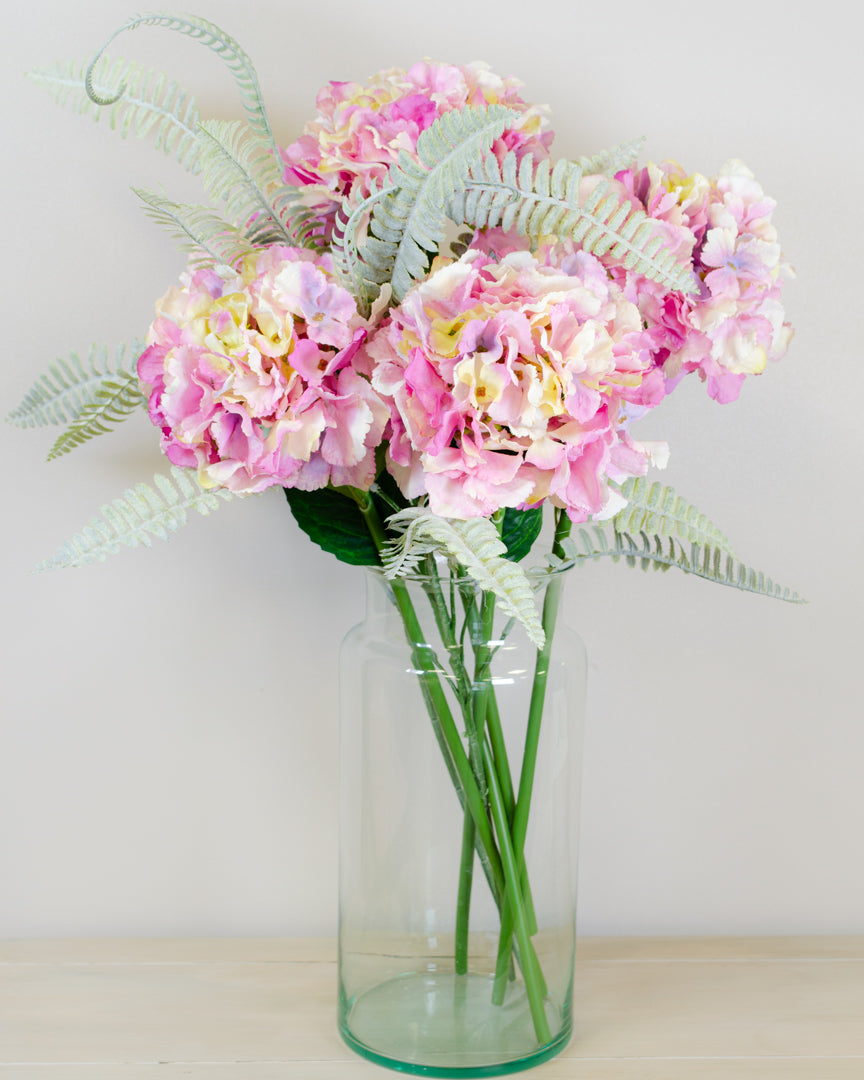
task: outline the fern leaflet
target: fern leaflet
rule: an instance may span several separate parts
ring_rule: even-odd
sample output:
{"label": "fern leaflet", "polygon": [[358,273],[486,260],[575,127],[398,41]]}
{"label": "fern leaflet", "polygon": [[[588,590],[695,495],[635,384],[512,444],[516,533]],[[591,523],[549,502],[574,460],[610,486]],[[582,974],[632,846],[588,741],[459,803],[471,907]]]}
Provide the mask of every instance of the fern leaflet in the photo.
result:
{"label": "fern leaflet", "polygon": [[394,298],[400,301],[414,281],[422,277],[427,271],[430,252],[437,252],[445,237],[446,206],[453,193],[461,189],[469,175],[472,162],[499,137],[518,114],[504,107],[493,105],[486,108],[467,108],[444,113],[419,136],[417,144],[418,162],[402,152],[390,169],[387,186],[393,189],[373,203],[369,237],[361,255],[375,283],[391,282]]}
{"label": "fern leaflet", "polygon": [[608,176],[614,176],[617,172],[634,166],[644,146],[645,138],[642,137],[624,142],[608,150],[589,157],[580,157],[576,162],[577,167],[581,170],[584,175],[601,174]]}
{"label": "fern leaflet", "polygon": [[357,247],[355,238],[361,228],[367,221],[372,209],[376,203],[386,197],[394,194],[396,189],[392,185],[380,186],[373,180],[369,195],[353,206],[346,204],[340,207],[336,215],[331,243],[331,251],[334,262],[334,268],[341,283],[354,297],[362,315],[367,316],[372,303],[380,291],[380,284],[368,270]]}
{"label": "fern leaflet", "polygon": [[774,582],[760,571],[756,571],[717,546],[706,543],[685,544],[675,536],[650,535],[644,532],[637,535],[607,529],[599,524],[579,529],[562,543],[564,558],[548,556],[553,569],[564,569],[606,556],[617,562],[623,558],[628,566],[665,571],[671,567],[718,584],[796,604],[805,603],[797,592]]}
{"label": "fern leaflet", "polygon": [[58,437],[48,455],[47,461],[54,460],[98,435],[110,432],[113,428],[107,425],[116,425],[146,404],[146,397],[139,389],[137,373],[128,372],[105,378],[95,392],[95,400],[84,407],[69,428]]}
{"label": "fern leaflet", "polygon": [[119,345],[113,362],[105,346],[92,345],[85,361],[74,351],[66,359],[58,358],[27,392],[20,405],[7,416],[7,422],[20,427],[33,427],[74,423],[84,410],[98,401],[98,395],[106,380],[120,380],[135,374],[137,360],[143,348],[140,342],[135,341],[128,345]]}
{"label": "fern leaflet", "polygon": [[381,554],[386,577],[394,577],[411,573],[422,557],[438,551],[457,564],[485,590],[495,593],[502,610],[520,621],[534,644],[540,649],[546,640],[530,583],[521,567],[503,557],[507,550],[494,524],[486,518],[474,518],[464,521],[441,518],[422,508],[409,507],[386,519],[388,528],[400,534]]}
{"label": "fern leaflet", "polygon": [[693,506],[680,496],[672,487],[649,481],[645,477],[629,478],[618,489],[629,504],[612,519],[615,531],[624,534],[637,535],[641,534],[667,536],[676,536],[679,540],[702,545],[707,544],[730,555],[734,554],[729,541],[721,531]]}
{"label": "fern leaflet", "polygon": [[121,85],[124,89],[122,98],[114,98],[114,104],[104,110],[90,98],[85,89],[85,69],[83,64],[69,63],[58,64],[52,68],[28,73],[29,78],[46,89],[58,104],[71,106],[80,114],[90,114],[95,121],[105,114],[111,130],[118,130],[122,139],[132,135],[141,138],[154,131],[156,147],[173,156],[186,168],[193,173],[198,171],[198,150],[197,133],[199,114],[195,100],[173,80],[169,81],[163,73],[121,60],[111,63],[104,56],[93,73],[91,82],[95,94],[101,99],[110,99]]}
{"label": "fern leaflet", "polygon": [[101,507],[101,517],[94,517],[87,526],[62,546],[55,555],[36,566],[37,571],[76,567],[104,561],[123,547],[152,546],[152,537],[167,541],[171,533],[187,522],[190,509],[205,516],[219,508],[220,501],[235,498],[235,493],[223,488],[206,489],[201,486],[194,470],[172,466],[169,475],[156,474],[152,486],[142,483],[125,491],[111,503]]}
{"label": "fern leaflet", "polygon": [[633,206],[627,198],[610,190],[609,180],[598,180],[583,202],[580,190],[584,174],[579,165],[560,159],[554,165],[545,159],[535,164],[530,154],[518,159],[512,150],[500,164],[492,152],[473,165],[463,190],[451,200],[449,210],[454,219],[475,227],[500,227],[508,231],[512,229],[536,242],[549,237],[570,238],[588,252],[599,256],[609,253],[624,266],[663,284],[668,288],[685,292],[693,291],[694,281],[691,264],[680,264],[665,246],[655,221]]}
{"label": "fern leaflet", "polygon": [[107,96],[96,92],[93,75],[96,65],[111,42],[123,32],[143,26],[160,26],[191,37],[212,50],[225,62],[232,74],[240,92],[241,100],[250,125],[257,135],[267,143],[275,156],[277,148],[266,112],[256,71],[250,58],[235,40],[213,23],[200,17],[189,15],[174,16],[161,13],[147,13],[134,16],[116,30],[104,43],[90,62],[85,73],[85,92],[96,105],[106,106],[115,104],[128,88],[122,85]]}
{"label": "fern leaflet", "polygon": [[314,240],[301,229],[308,213],[301,208],[296,229],[292,214],[298,198],[297,189],[282,184],[280,170],[267,145],[241,121],[228,122],[206,121],[199,126],[202,178],[212,198],[225,201],[224,215],[243,229],[248,240],[257,247],[278,243],[295,245],[305,239],[307,247]]}
{"label": "fern leaflet", "polygon": [[181,250],[188,252],[192,255],[192,262],[199,265],[205,262],[232,265],[239,259],[256,249],[240,229],[222,219],[208,207],[179,204],[151,192],[132,188],[134,192],[145,205],[145,212],[158,224],[167,229]]}

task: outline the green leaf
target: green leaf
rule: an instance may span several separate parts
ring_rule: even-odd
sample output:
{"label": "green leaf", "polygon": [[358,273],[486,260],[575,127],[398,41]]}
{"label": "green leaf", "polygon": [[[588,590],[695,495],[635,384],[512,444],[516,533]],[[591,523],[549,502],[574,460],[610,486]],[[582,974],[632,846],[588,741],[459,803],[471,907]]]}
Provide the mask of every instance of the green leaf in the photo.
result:
{"label": "green leaf", "polygon": [[380,565],[377,550],[355,501],[349,497],[329,488],[306,491],[294,488],[285,488],[285,494],[291,511],[300,528],[318,545],[341,561],[353,565]]}
{"label": "green leaf", "polygon": [[524,510],[506,508],[504,513],[501,537],[507,549],[506,558],[514,562],[519,562],[527,555],[538,538],[542,528],[543,520],[542,505]]}

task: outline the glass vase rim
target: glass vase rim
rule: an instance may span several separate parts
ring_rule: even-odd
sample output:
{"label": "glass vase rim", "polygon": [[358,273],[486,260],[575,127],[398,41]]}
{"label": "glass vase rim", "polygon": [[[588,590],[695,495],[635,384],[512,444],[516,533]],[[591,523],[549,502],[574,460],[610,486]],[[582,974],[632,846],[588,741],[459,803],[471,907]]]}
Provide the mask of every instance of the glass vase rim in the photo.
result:
{"label": "glass vase rim", "polygon": [[[460,588],[479,591],[484,591],[480,582],[470,576],[462,578],[453,578],[448,572],[447,563],[444,559],[440,565],[444,573],[435,574],[413,571],[388,578],[383,567],[379,565],[366,565],[362,568],[374,579],[386,586],[395,580],[423,585],[440,581],[445,577]],[[536,589],[544,586],[555,580],[563,579],[576,565],[572,560],[558,566],[548,565],[536,565],[522,568],[531,586]],[[520,565],[517,561],[514,565]]]}

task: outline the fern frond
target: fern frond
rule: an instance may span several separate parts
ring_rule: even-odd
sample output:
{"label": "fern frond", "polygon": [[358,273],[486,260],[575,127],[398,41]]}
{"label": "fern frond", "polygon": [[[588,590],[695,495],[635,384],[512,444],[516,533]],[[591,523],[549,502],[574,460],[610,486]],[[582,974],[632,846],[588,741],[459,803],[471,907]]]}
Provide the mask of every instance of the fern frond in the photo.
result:
{"label": "fern frond", "polygon": [[530,582],[521,567],[503,557],[506,547],[493,523],[484,517],[461,521],[441,518],[420,507],[409,507],[386,519],[388,528],[402,535],[390,542],[381,555],[386,576],[391,578],[412,572],[424,555],[438,551],[457,564],[485,590],[493,592],[498,599],[501,610],[519,620],[536,646],[542,648],[545,638]]}
{"label": "fern frond", "polygon": [[101,99],[110,99],[123,86],[123,95],[107,108],[102,108],[89,97],[85,88],[85,64],[68,62],[28,73],[30,79],[47,90],[58,104],[74,108],[79,114],[92,116],[96,122],[104,115],[111,129],[117,130],[122,138],[132,135],[140,139],[152,133],[157,146],[194,174],[198,169],[197,130],[200,118],[197,104],[191,95],[163,73],[122,60],[111,62],[104,56],[92,73],[93,92]]}
{"label": "fern frond", "polygon": [[640,137],[635,139],[626,141],[610,149],[591,156],[584,156],[577,159],[576,164],[584,175],[602,174],[611,177],[621,170],[630,168],[634,166],[644,146],[645,138]]}
{"label": "fern frond", "polygon": [[730,543],[724,534],[704,515],[677,493],[672,487],[649,481],[644,477],[629,478],[617,488],[629,504],[612,519],[614,531],[624,534],[672,536],[692,544],[708,545],[734,556]]}
{"label": "fern frond", "polygon": [[152,537],[167,541],[171,533],[186,523],[191,509],[204,516],[218,509],[220,502],[237,496],[225,488],[206,489],[201,486],[194,470],[172,466],[169,476],[158,474],[154,476],[153,486],[141,483],[125,491],[111,503],[100,507],[101,517],[96,517],[79,533],[74,536],[51,557],[38,565],[36,571],[75,567],[103,561],[123,547],[152,546]]}
{"label": "fern frond", "polygon": [[644,532],[636,535],[594,525],[576,530],[563,544],[564,558],[549,559],[556,570],[606,557],[616,561],[623,559],[629,566],[664,571],[674,566],[684,572],[718,584],[796,604],[806,603],[797,592],[774,582],[762,572],[749,567],[729,553],[709,543],[684,543],[675,536],[650,535]]}
{"label": "fern frond", "polygon": [[167,229],[180,249],[191,254],[193,263],[207,262],[232,265],[239,259],[256,249],[240,229],[221,218],[209,207],[179,204],[156,194],[140,189],[131,189],[145,205],[145,212],[158,224]]}
{"label": "fern frond", "polygon": [[235,40],[212,22],[196,16],[188,15],[177,16],[160,13],[146,13],[134,16],[116,30],[104,43],[90,62],[85,73],[85,92],[95,104],[103,106],[113,105],[125,94],[127,87],[122,85],[105,95],[96,90],[94,76],[96,66],[110,43],[123,32],[143,26],[155,26],[162,27],[193,38],[216,53],[228,67],[240,92],[240,97],[251,127],[269,146],[274,155],[278,152],[264,105],[256,71],[250,58]]}
{"label": "fern frond", "polygon": [[108,433],[118,424],[147,403],[147,398],[139,388],[138,376],[134,371],[104,378],[95,394],[95,399],[83,408],[73,423],[55,442],[47,457],[48,461],[56,459],[100,434]]}
{"label": "fern frond", "polygon": [[66,359],[60,358],[53,362],[27,393],[19,406],[6,417],[7,423],[27,428],[74,423],[84,409],[98,401],[98,394],[107,379],[121,379],[135,374],[137,360],[143,348],[140,342],[134,341],[128,345],[118,345],[113,361],[105,346],[92,345],[85,361],[74,351]]}
{"label": "fern frond", "polygon": [[242,121],[231,122],[205,121],[199,128],[202,180],[215,201],[224,201],[224,215],[239,227],[254,246],[265,246],[276,243],[296,245],[299,240],[294,230],[291,211],[298,197],[297,189],[282,184],[280,169],[268,146]]}
{"label": "fern frond", "polygon": [[536,164],[529,154],[519,159],[512,150],[500,164],[493,153],[488,153],[472,167],[463,191],[450,200],[449,212],[455,219],[473,227],[499,227],[527,236],[535,243],[546,237],[570,238],[588,252],[600,256],[608,253],[626,268],[634,270],[675,290],[690,292],[695,287],[691,265],[678,263],[666,246],[655,221],[610,189],[609,180],[599,180],[584,202],[580,202],[580,186],[584,174],[579,165],[562,159],[553,164],[545,159]]}
{"label": "fern frond", "polygon": [[379,294],[380,284],[368,271],[356,242],[357,234],[366,223],[375,204],[396,191],[391,185],[380,185],[373,180],[370,194],[353,206],[346,204],[337,210],[331,242],[331,250],[335,271],[341,283],[354,297],[363,316],[368,316],[372,303]]}
{"label": "fern frond", "polygon": [[444,113],[419,136],[416,149],[419,161],[415,161],[403,152],[391,167],[387,183],[393,189],[374,203],[367,242],[360,255],[376,283],[390,281],[396,301],[401,300],[414,281],[424,276],[428,268],[429,253],[437,252],[445,237],[446,206],[451,196],[463,186],[478,155],[491,146],[518,114],[502,106],[493,105],[486,108],[469,107]]}

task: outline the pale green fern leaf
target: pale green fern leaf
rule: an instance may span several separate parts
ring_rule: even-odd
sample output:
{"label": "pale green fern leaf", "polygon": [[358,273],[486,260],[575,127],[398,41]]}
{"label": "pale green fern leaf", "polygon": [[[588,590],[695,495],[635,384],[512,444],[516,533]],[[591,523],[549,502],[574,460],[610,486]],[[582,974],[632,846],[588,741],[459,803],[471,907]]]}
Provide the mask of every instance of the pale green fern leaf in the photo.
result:
{"label": "pale green fern leaf", "polygon": [[616,561],[623,560],[631,567],[664,571],[674,567],[705,580],[752,593],[799,604],[805,602],[794,590],[776,583],[762,572],[747,566],[728,552],[708,543],[687,543],[672,535],[650,535],[644,532],[637,535],[616,531],[608,526],[594,524],[577,530],[562,543],[563,558],[550,559],[553,568],[558,570],[606,557]]}
{"label": "pale green fern leaf", "polygon": [[362,315],[368,316],[372,304],[379,293],[381,282],[377,281],[364,261],[356,241],[357,234],[366,227],[373,207],[384,198],[394,194],[395,188],[390,185],[382,185],[373,180],[369,194],[354,205],[346,204],[340,207],[336,214],[331,242],[331,252],[336,273],[341,283],[354,297]]}
{"label": "pale green fern leaf", "polygon": [[503,106],[493,105],[486,108],[468,108],[446,112],[421,134],[417,143],[417,161],[403,151],[390,169],[387,185],[391,190],[374,202],[367,241],[360,255],[375,283],[391,282],[395,300],[400,301],[412,284],[426,274],[431,253],[437,252],[444,239],[448,200],[460,189],[469,175],[471,165],[519,115]]}
{"label": "pale green fern leaf", "polygon": [[494,593],[503,612],[519,620],[525,628],[531,641],[540,649],[544,645],[545,637],[530,582],[521,567],[503,557],[507,550],[494,524],[486,518],[475,518],[463,521],[441,518],[422,508],[409,507],[386,519],[388,528],[401,535],[389,543],[382,556],[385,575],[391,578],[409,573],[416,569],[419,558],[434,552],[444,555],[459,566],[485,590]]}
{"label": "pale green fern leaf", "polygon": [[632,168],[636,163],[638,158],[644,147],[645,137],[626,141],[610,149],[591,156],[584,156],[577,159],[576,164],[584,175],[601,174],[612,177],[621,170]]}
{"label": "pale green fern leaf", "polygon": [[95,84],[94,71],[108,45],[121,33],[143,26],[162,27],[190,37],[209,48],[220,57],[229,69],[240,92],[241,100],[251,128],[267,143],[275,156],[278,152],[264,105],[257,74],[250,58],[235,40],[213,23],[200,17],[189,15],[174,16],[162,13],[145,13],[131,18],[111,34],[90,62],[85,73],[85,91],[95,104],[105,106],[114,105],[126,92],[128,87],[122,85],[107,95],[98,93]]}
{"label": "pale green fern leaf", "polygon": [[140,391],[138,377],[135,372],[126,372],[105,377],[94,394],[94,400],[83,407],[68,429],[58,437],[48,455],[47,461],[56,459],[100,434],[108,433],[118,424],[146,404],[146,396]]}
{"label": "pale green fern leaf", "polygon": [[690,504],[671,487],[643,477],[629,479],[618,487],[620,494],[627,499],[627,505],[611,521],[616,532],[634,535],[644,534],[676,537],[680,540],[713,547],[729,554],[734,554],[727,538],[707,517]]}
{"label": "pale green fern leaf", "polygon": [[[94,92],[100,99],[114,98],[114,103],[103,109],[88,96],[85,87],[86,71],[83,63],[68,62],[28,73],[30,79],[47,90],[59,105],[73,107],[77,113],[91,115],[95,121],[104,115],[111,129],[117,130],[122,138],[132,135],[140,139],[152,133],[157,148],[172,156],[191,172],[197,172],[199,111],[193,97],[162,73],[122,60],[110,62],[104,56],[92,72],[91,81]],[[121,98],[114,97],[121,86],[124,92]]]}
{"label": "pale green fern leaf", "polygon": [[255,250],[254,246],[242,231],[219,216],[209,207],[180,204],[148,191],[132,188],[134,192],[145,205],[145,212],[160,225],[168,230],[181,250],[190,253],[192,264],[199,265],[209,263],[232,265],[239,259]]}
{"label": "pale green fern leaf", "polygon": [[92,519],[88,525],[60,548],[55,555],[36,566],[37,571],[76,567],[103,561],[125,547],[152,546],[153,537],[167,541],[171,533],[186,523],[191,509],[204,516],[218,509],[221,501],[236,497],[235,493],[223,488],[206,489],[201,486],[194,470],[172,466],[170,476],[156,474],[152,486],[142,483],[124,491],[120,497],[101,507],[100,516]]}
{"label": "pale green fern leaf", "polygon": [[119,380],[134,376],[138,357],[144,347],[140,342],[118,345],[113,360],[105,346],[92,345],[86,360],[73,351],[68,358],[57,358],[27,393],[20,405],[6,417],[8,423],[21,427],[33,427],[74,423],[84,410],[98,401],[100,392],[106,381]]}
{"label": "pale green fern leaf", "polygon": [[[252,244],[259,247],[277,243],[296,245],[301,238],[295,231],[291,213],[298,195],[297,189],[282,184],[280,169],[268,146],[243,121],[231,122],[206,121],[199,128],[202,178],[212,198],[224,202],[224,215],[241,229]],[[299,208],[300,222],[305,221],[305,208]]]}
{"label": "pale green fern leaf", "polygon": [[691,264],[681,264],[665,246],[656,222],[610,188],[608,180],[597,179],[591,191],[583,201],[580,189],[584,174],[579,165],[562,159],[554,164],[545,159],[535,164],[530,154],[518,159],[512,150],[500,163],[493,153],[487,153],[472,166],[463,190],[450,199],[448,211],[454,219],[476,228],[493,227],[516,231],[536,243],[549,238],[571,239],[588,252],[600,256],[608,253],[625,267],[664,284],[667,288],[688,292],[695,288]]}

